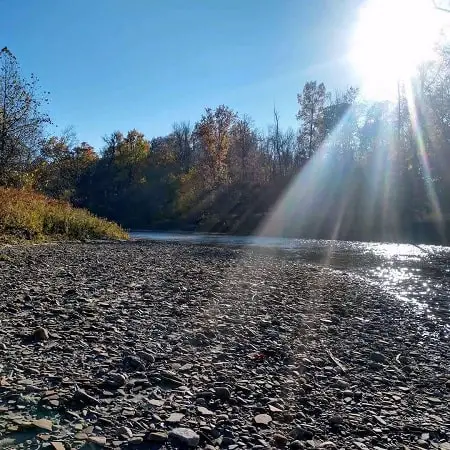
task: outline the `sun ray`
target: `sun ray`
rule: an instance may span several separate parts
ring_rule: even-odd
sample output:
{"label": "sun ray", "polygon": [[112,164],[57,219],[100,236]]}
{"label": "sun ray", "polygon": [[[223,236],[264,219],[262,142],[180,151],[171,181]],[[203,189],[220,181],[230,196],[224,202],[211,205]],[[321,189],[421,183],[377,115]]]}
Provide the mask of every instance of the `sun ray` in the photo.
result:
{"label": "sun ray", "polygon": [[423,171],[423,181],[425,185],[426,193],[432,209],[433,217],[437,218],[438,226],[442,238],[444,232],[443,229],[443,217],[437,194],[434,188],[429,161],[423,134],[423,126],[419,118],[416,105],[420,100],[414,91],[413,85],[410,81],[405,87],[413,134],[416,142],[417,155]]}

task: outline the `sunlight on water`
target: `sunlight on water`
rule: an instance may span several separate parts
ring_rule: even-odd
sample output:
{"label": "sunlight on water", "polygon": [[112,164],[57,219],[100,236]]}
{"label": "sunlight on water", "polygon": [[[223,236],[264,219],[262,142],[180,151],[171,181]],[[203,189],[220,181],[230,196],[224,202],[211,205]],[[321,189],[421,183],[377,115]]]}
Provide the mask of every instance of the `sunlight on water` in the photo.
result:
{"label": "sunlight on water", "polygon": [[368,243],[363,245],[365,246],[367,252],[371,252],[387,259],[397,258],[404,258],[415,257],[419,258],[428,253],[419,247],[408,244],[388,244]]}

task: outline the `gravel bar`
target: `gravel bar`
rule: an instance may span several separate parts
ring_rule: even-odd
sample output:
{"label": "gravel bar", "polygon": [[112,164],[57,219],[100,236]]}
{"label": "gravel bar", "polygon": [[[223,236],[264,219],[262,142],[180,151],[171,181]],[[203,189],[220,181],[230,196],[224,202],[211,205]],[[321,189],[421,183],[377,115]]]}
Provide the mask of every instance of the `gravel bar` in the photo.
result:
{"label": "gravel bar", "polygon": [[401,449],[433,448],[450,450],[450,340],[444,329],[410,304],[399,302],[348,273],[298,262],[294,253],[266,249],[138,241],[125,243],[100,242],[0,247],[0,448],[54,449],[59,450],[109,448],[146,449],[182,448]]}

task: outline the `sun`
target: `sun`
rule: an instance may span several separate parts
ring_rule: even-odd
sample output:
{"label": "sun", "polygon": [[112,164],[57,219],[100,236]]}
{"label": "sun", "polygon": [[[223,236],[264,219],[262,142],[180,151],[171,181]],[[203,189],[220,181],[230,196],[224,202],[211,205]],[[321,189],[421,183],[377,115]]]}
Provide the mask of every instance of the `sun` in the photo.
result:
{"label": "sun", "polygon": [[434,45],[438,38],[442,25],[442,15],[434,6],[432,0],[366,0],[359,12],[358,21],[354,30],[350,60],[362,82],[363,93],[368,97],[380,99],[390,99],[396,96],[397,81],[411,78],[419,65],[423,62],[433,57]]}

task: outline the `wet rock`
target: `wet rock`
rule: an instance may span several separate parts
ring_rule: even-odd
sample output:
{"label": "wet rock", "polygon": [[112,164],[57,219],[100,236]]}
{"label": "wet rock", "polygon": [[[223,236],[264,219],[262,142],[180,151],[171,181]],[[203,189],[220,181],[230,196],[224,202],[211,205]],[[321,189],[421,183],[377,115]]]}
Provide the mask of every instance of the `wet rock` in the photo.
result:
{"label": "wet rock", "polygon": [[168,435],[169,439],[173,440],[188,446],[189,447],[195,447],[199,444],[200,440],[200,436],[196,432],[189,428],[185,428],[179,427],[181,428],[175,428],[170,431]]}

